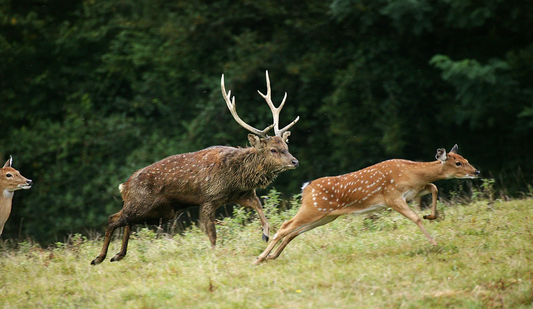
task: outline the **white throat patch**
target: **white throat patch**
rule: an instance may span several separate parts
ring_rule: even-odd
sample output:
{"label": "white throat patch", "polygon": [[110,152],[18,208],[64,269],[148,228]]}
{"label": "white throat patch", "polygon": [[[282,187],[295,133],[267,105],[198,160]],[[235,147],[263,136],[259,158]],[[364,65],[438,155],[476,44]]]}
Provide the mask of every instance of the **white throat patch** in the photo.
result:
{"label": "white throat patch", "polygon": [[8,198],[12,198],[14,194],[14,192],[12,191],[8,191],[10,190],[5,189],[3,192],[4,197]]}

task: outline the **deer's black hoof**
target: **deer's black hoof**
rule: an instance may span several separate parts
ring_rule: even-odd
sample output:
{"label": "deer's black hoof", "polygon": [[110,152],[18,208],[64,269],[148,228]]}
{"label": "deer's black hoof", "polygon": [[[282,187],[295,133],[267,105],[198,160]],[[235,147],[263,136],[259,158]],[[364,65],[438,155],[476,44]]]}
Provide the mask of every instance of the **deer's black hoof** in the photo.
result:
{"label": "deer's black hoof", "polygon": [[114,262],[122,260],[124,257],[124,256],[120,254],[116,254],[110,261],[110,262]]}
{"label": "deer's black hoof", "polygon": [[269,237],[267,235],[263,234],[262,235],[262,239],[264,242],[268,242],[269,241]]}
{"label": "deer's black hoof", "polygon": [[95,266],[96,265],[100,264],[101,263],[103,259],[100,259],[99,256],[97,257],[93,260],[91,261],[91,265]]}

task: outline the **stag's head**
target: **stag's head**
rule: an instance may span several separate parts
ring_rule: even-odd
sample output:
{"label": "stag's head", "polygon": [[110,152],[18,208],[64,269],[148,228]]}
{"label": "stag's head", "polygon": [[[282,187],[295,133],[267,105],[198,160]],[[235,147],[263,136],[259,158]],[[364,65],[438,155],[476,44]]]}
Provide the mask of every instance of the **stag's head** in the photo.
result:
{"label": "stag's head", "polygon": [[[231,91],[226,92],[224,82],[224,75],[222,75],[221,82],[221,90],[227,106],[237,123],[252,133],[247,136],[251,146],[264,155],[266,161],[271,165],[276,167],[276,172],[280,172],[298,167],[299,163],[297,159],[290,154],[287,143],[291,133],[287,130],[292,127],[299,119],[299,116],[289,124],[281,129],[279,127],[279,118],[280,112],[284,105],[287,97],[287,92],[278,108],[275,107],[271,99],[271,90],[268,72],[266,70],[266,75],[267,91],[266,95],[258,91],[259,94],[264,98],[271,110],[273,117],[273,124],[261,130],[251,126],[243,121],[237,113],[236,108],[235,97],[231,97]],[[275,136],[269,137],[266,133],[273,128]]]}
{"label": "stag's head", "polygon": [[448,178],[476,178],[480,175],[480,171],[473,167],[465,158],[458,154],[458,147],[456,143],[452,148],[448,154],[444,148],[439,148],[435,157],[442,163],[443,167]]}

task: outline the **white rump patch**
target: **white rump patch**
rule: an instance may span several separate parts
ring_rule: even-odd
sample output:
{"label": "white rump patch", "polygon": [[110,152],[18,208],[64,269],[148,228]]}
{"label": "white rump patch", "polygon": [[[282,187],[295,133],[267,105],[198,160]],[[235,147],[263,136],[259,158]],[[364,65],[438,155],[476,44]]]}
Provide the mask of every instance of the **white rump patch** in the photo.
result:
{"label": "white rump patch", "polygon": [[310,184],[310,182],[306,182],[302,185],[301,190],[302,190]]}

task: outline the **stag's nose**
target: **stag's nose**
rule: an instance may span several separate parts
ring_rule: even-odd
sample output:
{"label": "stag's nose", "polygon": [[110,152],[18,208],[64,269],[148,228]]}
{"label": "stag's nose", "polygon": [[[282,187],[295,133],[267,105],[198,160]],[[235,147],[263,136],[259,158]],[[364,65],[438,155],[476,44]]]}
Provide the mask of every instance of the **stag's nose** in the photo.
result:
{"label": "stag's nose", "polygon": [[27,185],[30,186],[31,186],[33,182],[32,181],[31,179],[27,179],[26,182]]}
{"label": "stag's nose", "polygon": [[478,170],[475,171],[475,176],[479,176],[480,175],[480,171]]}
{"label": "stag's nose", "polygon": [[298,167],[299,165],[299,161],[297,159],[293,159],[292,161],[291,159],[291,163],[294,167]]}

